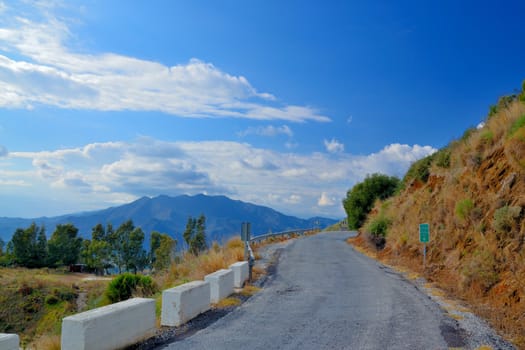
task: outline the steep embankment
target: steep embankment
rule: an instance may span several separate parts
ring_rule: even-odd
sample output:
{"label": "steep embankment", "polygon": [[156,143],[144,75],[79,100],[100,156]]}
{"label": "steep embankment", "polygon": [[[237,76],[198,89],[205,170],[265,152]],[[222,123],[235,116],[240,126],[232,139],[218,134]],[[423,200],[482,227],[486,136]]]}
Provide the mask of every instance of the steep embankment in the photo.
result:
{"label": "steep embankment", "polygon": [[[414,164],[405,177],[403,190],[396,196],[384,202],[376,203],[361,232],[375,220],[385,220],[389,223],[385,248],[377,255],[390,263],[406,266],[423,273],[428,280],[433,281],[452,294],[467,301],[477,313],[490,321],[496,328],[519,346],[525,348],[525,106],[522,93],[520,102],[520,96],[502,98],[491,110],[491,115],[482,128],[468,130],[462,137],[437,153]],[[431,239],[427,247],[427,268],[422,268],[422,245],[419,241],[418,223],[430,223]],[[375,249],[363,233],[357,243]]]}

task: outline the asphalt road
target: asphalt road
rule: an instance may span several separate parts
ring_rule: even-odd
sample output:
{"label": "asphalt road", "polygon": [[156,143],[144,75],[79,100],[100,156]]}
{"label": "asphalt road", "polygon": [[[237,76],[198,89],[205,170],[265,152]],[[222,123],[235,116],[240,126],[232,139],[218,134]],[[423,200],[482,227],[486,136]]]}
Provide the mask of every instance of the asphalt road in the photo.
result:
{"label": "asphalt road", "polygon": [[374,261],[356,252],[344,240],[351,235],[347,232],[334,232],[299,239],[285,248],[281,253],[276,273],[264,289],[238,308],[213,324],[189,337],[166,346],[164,349],[378,349],[445,349],[464,346],[462,337],[453,320],[445,316],[439,307],[410,283],[397,274]]}

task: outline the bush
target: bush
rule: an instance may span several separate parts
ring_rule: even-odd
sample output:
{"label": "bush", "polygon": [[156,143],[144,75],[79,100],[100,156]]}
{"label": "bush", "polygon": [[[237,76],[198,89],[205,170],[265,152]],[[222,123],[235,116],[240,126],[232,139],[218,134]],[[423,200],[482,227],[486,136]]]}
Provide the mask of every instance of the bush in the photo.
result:
{"label": "bush", "polygon": [[519,96],[515,94],[500,97],[498,100],[497,105],[491,105],[489,109],[489,119],[499,112],[500,111],[504,109],[506,109],[510,106],[512,102],[518,99],[522,100],[523,91]]}
{"label": "bush", "polygon": [[518,130],[524,126],[525,126],[525,115],[523,115],[517,119],[512,125],[509,131],[509,132],[508,136],[510,137],[514,135]]}
{"label": "bush", "polygon": [[413,163],[407,172],[404,178],[404,182],[407,182],[412,179],[416,179],[426,183],[430,175],[430,167],[435,156],[435,154],[428,156],[417,161]]}
{"label": "bush", "polygon": [[139,294],[142,296],[150,296],[154,294],[157,289],[151,277],[132,274],[130,273],[125,273],[115,278],[108,286],[105,294],[109,300],[113,303],[129,299],[134,294]]}
{"label": "bush", "polygon": [[498,282],[499,276],[495,268],[497,264],[493,254],[486,250],[479,249],[474,252],[471,258],[465,265],[462,271],[463,274],[466,278],[465,282],[467,287],[471,285],[474,281],[478,283],[487,291]]}
{"label": "bush", "polygon": [[471,212],[474,208],[474,205],[471,199],[464,199],[457,202],[455,208],[455,213],[458,218],[462,220],[464,220],[469,216]]}
{"label": "bush", "polygon": [[451,160],[451,152],[449,149],[445,148],[437,152],[435,156],[435,161],[436,165],[442,168],[449,168],[451,163],[450,158]]}
{"label": "bush", "polygon": [[392,220],[382,215],[376,218],[375,218],[368,224],[367,229],[373,236],[378,237],[386,237],[388,229],[390,226],[392,222]]}
{"label": "bush", "polygon": [[45,299],[45,303],[48,305],[54,305],[58,303],[60,301],[58,297],[53,294],[49,294],[51,295],[47,295]]}
{"label": "bush", "polygon": [[368,177],[362,182],[355,185],[352,189],[347,192],[347,197],[343,201],[343,205],[347,214],[348,220],[348,225],[350,229],[356,229],[362,226],[365,220],[367,215],[372,208],[377,199],[383,200],[393,195],[396,191],[400,183],[398,178],[380,174],[374,174]]}
{"label": "bush", "polygon": [[506,235],[514,229],[517,222],[521,214],[521,206],[505,206],[496,210],[494,216],[493,227],[498,234],[502,235]]}
{"label": "bush", "polygon": [[492,144],[494,136],[493,132],[490,130],[486,130],[481,133],[480,137],[483,143],[488,144]]}

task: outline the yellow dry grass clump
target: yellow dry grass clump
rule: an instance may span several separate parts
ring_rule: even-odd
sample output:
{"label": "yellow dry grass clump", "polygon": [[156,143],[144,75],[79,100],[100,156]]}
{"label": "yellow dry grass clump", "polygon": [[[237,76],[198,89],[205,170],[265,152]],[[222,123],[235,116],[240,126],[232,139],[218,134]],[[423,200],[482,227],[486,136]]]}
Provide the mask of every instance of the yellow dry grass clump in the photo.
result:
{"label": "yellow dry grass clump", "polygon": [[205,275],[212,273],[218,270],[227,268],[233,263],[244,260],[244,244],[239,238],[235,237],[226,242],[222,247],[215,242],[207,252],[195,256],[188,252],[184,253],[183,257],[179,261],[172,264],[168,270],[160,271],[153,276],[155,281],[161,290],[169,288],[194,280],[202,280]]}
{"label": "yellow dry grass clump", "polygon": [[[382,215],[391,219],[384,249],[378,252],[363,234],[352,243],[377,254],[379,258],[389,263],[407,267],[423,276],[451,294],[468,301],[474,311],[490,321],[500,332],[519,346],[525,347],[525,103],[515,100],[490,118],[482,128],[469,130],[461,139],[453,142],[441,152],[449,152],[449,162],[432,160],[427,181],[419,179],[405,179],[405,188],[400,194],[382,203],[377,203],[368,218],[368,222]],[[419,241],[419,223],[430,223],[430,241],[427,245],[427,266],[422,268],[422,245]]]}

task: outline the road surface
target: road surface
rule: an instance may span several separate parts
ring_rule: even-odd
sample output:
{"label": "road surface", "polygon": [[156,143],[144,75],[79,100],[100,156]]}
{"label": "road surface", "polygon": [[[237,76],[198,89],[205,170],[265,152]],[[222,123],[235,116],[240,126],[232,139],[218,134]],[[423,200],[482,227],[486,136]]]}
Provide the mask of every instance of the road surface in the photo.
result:
{"label": "road surface", "polygon": [[446,317],[438,306],[411,284],[397,274],[374,261],[354,251],[345,241],[350,235],[347,231],[321,234],[296,240],[282,251],[275,274],[265,288],[235,310],[208,327],[187,338],[165,346],[164,349],[339,349],[445,349],[464,346],[463,338],[453,319]]}

